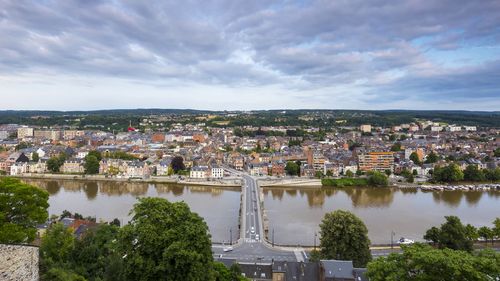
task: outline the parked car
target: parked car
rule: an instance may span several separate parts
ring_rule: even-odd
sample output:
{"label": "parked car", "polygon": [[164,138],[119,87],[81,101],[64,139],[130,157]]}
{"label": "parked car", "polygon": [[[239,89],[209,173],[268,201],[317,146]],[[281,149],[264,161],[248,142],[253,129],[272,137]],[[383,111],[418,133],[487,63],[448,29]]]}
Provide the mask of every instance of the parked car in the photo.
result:
{"label": "parked car", "polygon": [[405,245],[407,245],[415,243],[415,241],[411,239],[407,239],[407,238],[402,237],[398,240],[398,244]]}

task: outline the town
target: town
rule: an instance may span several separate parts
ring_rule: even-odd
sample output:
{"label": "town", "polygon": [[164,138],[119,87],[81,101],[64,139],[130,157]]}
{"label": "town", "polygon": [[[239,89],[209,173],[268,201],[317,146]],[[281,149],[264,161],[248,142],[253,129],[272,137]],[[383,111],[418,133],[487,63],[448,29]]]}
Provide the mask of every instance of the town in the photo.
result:
{"label": "town", "polygon": [[[431,120],[421,120],[389,126],[379,126],[367,123],[356,126],[345,126],[344,120],[329,128],[309,126],[256,126],[244,124],[240,126],[229,126],[229,121],[214,121],[215,126],[207,125],[205,121],[221,119],[219,114],[198,114],[189,117],[195,122],[181,122],[163,126],[167,116],[158,115],[140,119],[137,124],[130,123],[126,131],[118,132],[101,129],[85,129],[59,125],[47,126],[31,126],[23,124],[0,124],[0,172],[10,176],[67,175],[97,174],[106,178],[125,179],[157,179],[162,178],[210,180],[224,179],[224,167],[230,167],[239,171],[245,171],[253,176],[267,176],[275,178],[299,177],[304,178],[332,178],[361,176],[374,170],[386,174],[394,185],[409,183],[425,183],[430,181],[435,167],[442,167],[455,162],[463,172],[469,166],[474,166],[481,170],[495,170],[500,163],[499,128],[445,123]],[[298,116],[299,120],[315,120],[319,115],[306,114]],[[97,163],[88,160],[91,151],[98,152]],[[244,121],[248,113],[230,113],[230,117],[239,117]],[[485,175],[496,181],[500,175],[493,172]]]}

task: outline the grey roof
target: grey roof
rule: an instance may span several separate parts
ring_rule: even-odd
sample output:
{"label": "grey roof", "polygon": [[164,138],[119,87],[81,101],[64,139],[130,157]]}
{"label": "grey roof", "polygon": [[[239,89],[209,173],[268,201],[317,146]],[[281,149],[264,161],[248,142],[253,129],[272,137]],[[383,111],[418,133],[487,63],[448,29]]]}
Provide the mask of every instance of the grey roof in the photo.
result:
{"label": "grey roof", "polygon": [[353,265],[352,261],[329,260],[321,260],[320,262],[322,265],[324,272],[324,276],[327,278],[339,278],[352,279],[353,277]]}

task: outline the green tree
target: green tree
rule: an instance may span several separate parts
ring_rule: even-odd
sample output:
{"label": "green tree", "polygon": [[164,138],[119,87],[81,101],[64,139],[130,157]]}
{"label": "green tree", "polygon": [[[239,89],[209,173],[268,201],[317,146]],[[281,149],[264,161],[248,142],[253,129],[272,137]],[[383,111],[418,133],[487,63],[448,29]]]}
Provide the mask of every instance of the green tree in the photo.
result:
{"label": "green tree", "polygon": [[372,171],[374,172],[370,172],[368,178],[368,182],[370,185],[377,186],[387,186],[388,184],[388,177],[384,174],[377,171]]}
{"label": "green tree", "polygon": [[183,202],[172,203],[162,198],[141,198],[138,203],[133,206],[133,217],[129,224],[122,228],[120,234],[120,250],[123,255],[123,265],[125,280],[164,280],[167,275],[170,280],[214,280],[214,275],[210,236],[207,225],[200,216],[195,213],[191,212],[187,204]]}
{"label": "green tree", "polygon": [[469,181],[484,181],[485,179],[484,173],[479,169],[477,165],[468,165],[464,171],[464,180]]}
{"label": "green tree", "polygon": [[479,238],[479,234],[477,228],[470,224],[465,225],[466,233],[467,238],[473,241],[477,240]]}
{"label": "green tree", "polygon": [[43,223],[47,220],[48,216],[47,208],[49,207],[48,201],[49,193],[34,186],[23,183],[20,180],[11,178],[0,178],[0,243],[28,243],[33,241],[36,236],[36,225]]}
{"label": "green tree", "polygon": [[41,280],[54,281],[86,281],[86,279],[70,270],[65,269],[57,267],[53,267],[55,268],[52,268],[42,275]]}
{"label": "green tree", "polygon": [[500,146],[498,149],[497,147],[494,151],[494,156],[496,157],[500,157]]}
{"label": "green tree", "polygon": [[427,245],[417,244],[403,247],[403,253],[393,253],[386,257],[378,258],[368,264],[366,274],[371,281],[424,281],[459,280],[475,281],[494,280],[500,276],[500,254],[490,251],[481,251],[478,255],[473,255],[466,252],[447,249],[441,250],[433,248]]}
{"label": "green tree", "polygon": [[396,152],[401,151],[401,144],[400,142],[396,142],[396,143],[392,145],[391,150],[391,151]]}
{"label": "green tree", "polygon": [[117,247],[116,240],[118,236],[119,228],[113,225],[101,224],[94,228],[87,230],[81,239],[76,240],[74,243],[74,247],[68,256],[69,266],[74,272],[90,280],[101,280],[105,278],[105,274],[111,263],[111,259],[114,255]]}
{"label": "green tree", "polygon": [[416,152],[412,152],[410,155],[409,159],[415,163],[416,165],[420,165],[421,163],[421,162],[417,153]]}
{"label": "green tree", "polygon": [[493,229],[493,233],[494,231],[495,236],[500,238],[500,217],[498,217],[494,220],[493,225],[494,225]]}
{"label": "green tree", "polygon": [[437,154],[433,151],[431,151],[427,156],[425,162],[426,163],[430,164],[432,163],[436,163],[439,159]]}
{"label": "green tree", "polygon": [[41,269],[42,273],[47,272],[52,268],[57,268],[55,267],[63,268],[67,265],[69,256],[74,246],[74,237],[71,228],[67,228],[61,223],[56,223],[49,228],[46,233],[42,238],[40,249]]}
{"label": "green tree", "polygon": [[369,247],[370,243],[368,236],[368,231],[364,223],[357,217],[353,214],[347,211],[338,210],[331,213],[326,213],[320,225],[320,254],[322,259],[352,260],[355,267],[364,267],[371,259],[371,255]]}
{"label": "green tree", "polygon": [[87,155],[85,158],[84,168],[85,174],[97,174],[99,173],[99,169],[100,163],[98,159],[95,155]]}
{"label": "green tree", "polygon": [[30,145],[28,143],[24,142],[21,142],[15,146],[15,150],[18,151],[22,149],[28,148]]}
{"label": "green tree", "polygon": [[39,154],[37,152],[33,152],[32,155],[32,161],[34,162],[38,162],[39,160]]}
{"label": "green tree", "polygon": [[91,150],[91,152],[90,150],[86,156],[95,156],[99,162],[100,161],[102,160],[102,156],[101,152],[100,152],[96,150]]}
{"label": "green tree", "polygon": [[492,240],[492,243],[495,235],[494,230],[486,226],[483,226],[478,229],[478,233],[479,237],[483,238],[487,242],[488,240]]}
{"label": "green tree", "polygon": [[448,248],[456,250],[472,251],[473,242],[470,236],[470,229],[468,229],[463,225],[458,217],[454,216],[445,216],[446,222],[442,224],[440,228],[434,227],[428,230],[424,236],[424,239],[431,241],[437,244],[439,248]]}
{"label": "green tree", "polygon": [[347,177],[352,178],[354,175],[352,171],[351,170],[347,170],[345,174],[346,176]]}
{"label": "green tree", "polygon": [[48,170],[54,173],[56,173],[60,172],[60,169],[61,167],[64,163],[66,159],[66,155],[63,153],[61,153],[58,157],[54,156],[48,159],[46,164]]}
{"label": "green tree", "polygon": [[185,170],[185,166],[183,160],[184,159],[180,156],[176,156],[172,159],[171,164],[171,166],[174,172],[174,173],[178,173],[180,171]]}
{"label": "green tree", "polygon": [[486,180],[493,181],[500,181],[500,168],[496,168],[494,169],[487,169],[483,171]]}
{"label": "green tree", "polygon": [[299,167],[296,163],[292,161],[288,161],[285,167],[286,173],[289,175],[293,176],[297,176],[299,172]]}
{"label": "green tree", "polygon": [[443,167],[435,167],[432,177],[434,182],[456,182],[460,181],[464,179],[464,174],[460,169],[460,167],[456,164],[452,163],[447,166]]}

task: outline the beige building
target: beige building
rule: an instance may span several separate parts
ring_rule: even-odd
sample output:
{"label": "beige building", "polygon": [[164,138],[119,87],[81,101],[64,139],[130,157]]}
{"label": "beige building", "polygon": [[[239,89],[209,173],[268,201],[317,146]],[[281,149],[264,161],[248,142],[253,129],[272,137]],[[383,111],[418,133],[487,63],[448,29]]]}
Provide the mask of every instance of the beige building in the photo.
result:
{"label": "beige building", "polygon": [[372,126],[367,124],[362,125],[360,127],[360,131],[364,133],[370,133],[372,129]]}
{"label": "beige building", "polygon": [[18,139],[23,139],[29,137],[33,137],[34,135],[34,129],[30,127],[22,127],[17,129],[17,135]]}
{"label": "beige building", "polygon": [[61,136],[61,131],[57,130],[35,130],[34,133],[34,137],[37,139],[43,139],[56,140],[60,140]]}

